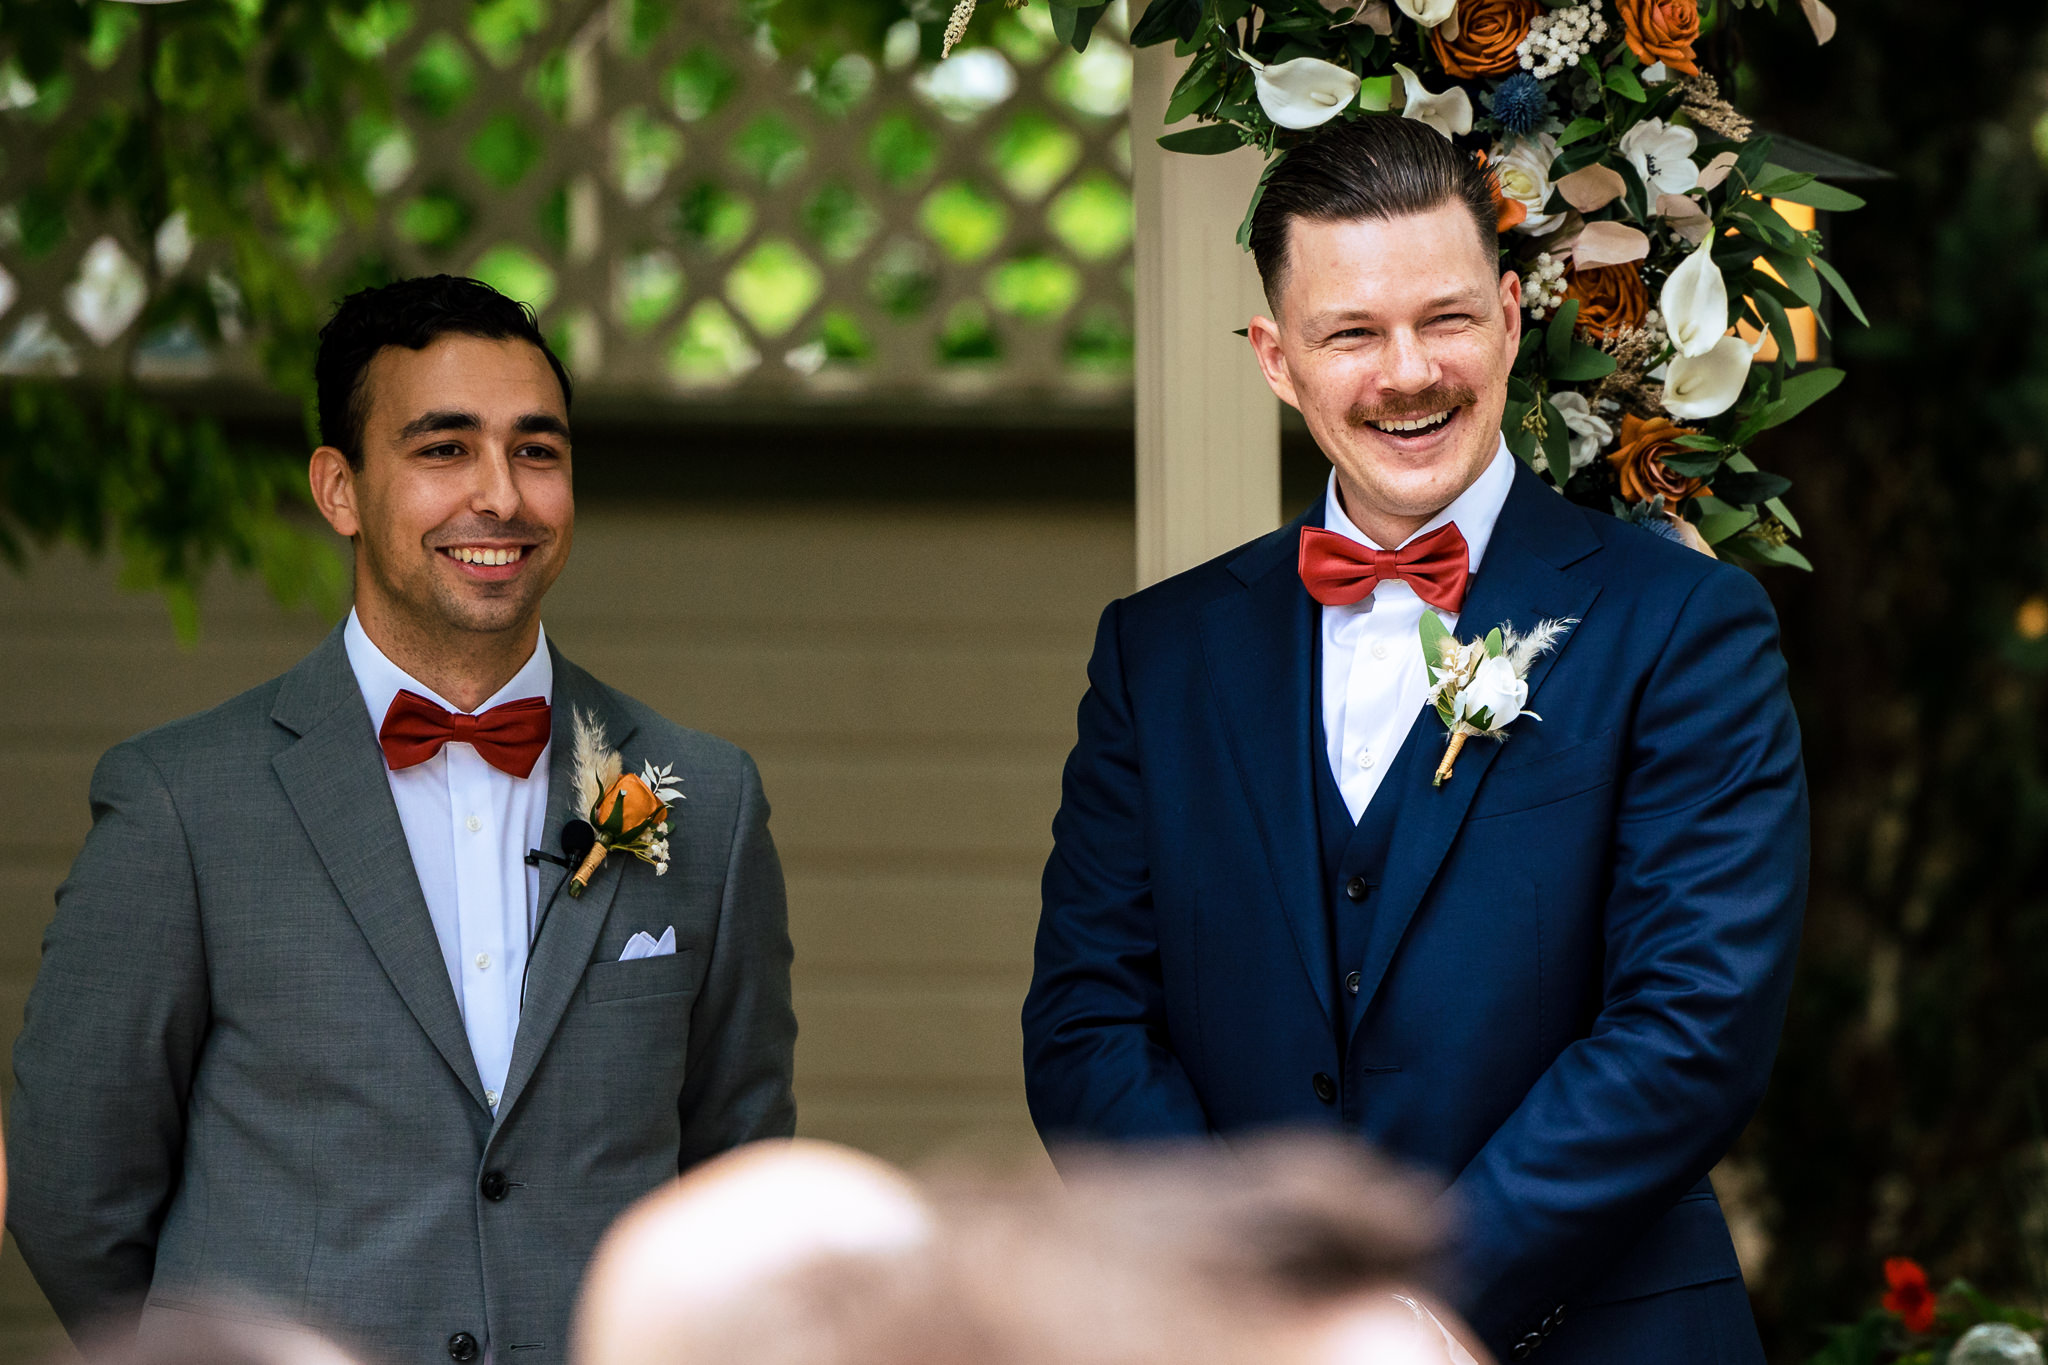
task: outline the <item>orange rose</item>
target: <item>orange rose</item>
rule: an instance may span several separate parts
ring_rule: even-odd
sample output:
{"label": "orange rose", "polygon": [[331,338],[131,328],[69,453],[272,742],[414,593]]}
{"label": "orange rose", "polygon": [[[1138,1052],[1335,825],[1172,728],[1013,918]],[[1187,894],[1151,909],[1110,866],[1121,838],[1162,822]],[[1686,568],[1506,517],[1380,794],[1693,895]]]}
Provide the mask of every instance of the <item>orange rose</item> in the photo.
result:
{"label": "orange rose", "polygon": [[1573,270],[1568,277],[1565,300],[1577,299],[1581,304],[1576,323],[1578,332],[1600,339],[1607,339],[1626,329],[1641,326],[1649,308],[1647,289],[1639,269],[1633,264]]}
{"label": "orange rose", "polygon": [[594,823],[613,837],[626,840],[665,817],[668,809],[636,774],[623,774],[607,787],[596,804]]}
{"label": "orange rose", "polygon": [[1685,499],[1712,493],[1703,479],[1679,476],[1663,465],[1664,456],[1684,450],[1675,443],[1683,436],[1694,434],[1694,429],[1682,427],[1663,417],[1646,419],[1627,414],[1623,420],[1617,448],[1606,457],[1617,473],[1622,498],[1629,503],[1649,502],[1661,494],[1667,510],[1675,513]]}
{"label": "orange rose", "polygon": [[1661,61],[1672,70],[1690,76],[1699,75],[1694,53],[1694,45],[1699,35],[1698,0],[1616,0],[1628,46],[1646,66]]}
{"label": "orange rose", "polygon": [[1533,18],[1543,11],[1542,0],[1460,0],[1454,15],[1457,37],[1446,40],[1443,33],[1453,25],[1449,21],[1430,30],[1430,40],[1435,56],[1448,75],[1461,79],[1505,75],[1520,68],[1517,48],[1529,32]]}

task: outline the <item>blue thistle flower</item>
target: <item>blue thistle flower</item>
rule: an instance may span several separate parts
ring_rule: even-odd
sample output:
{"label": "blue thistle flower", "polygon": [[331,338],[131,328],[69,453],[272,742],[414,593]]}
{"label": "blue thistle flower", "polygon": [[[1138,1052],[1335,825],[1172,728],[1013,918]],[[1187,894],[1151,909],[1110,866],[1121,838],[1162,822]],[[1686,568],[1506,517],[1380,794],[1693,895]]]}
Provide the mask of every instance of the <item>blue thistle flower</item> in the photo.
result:
{"label": "blue thistle flower", "polygon": [[1494,90],[1491,111],[1494,118],[1505,131],[1518,135],[1529,135],[1541,126],[1549,112],[1547,96],[1540,81],[1528,72],[1518,72],[1509,76]]}

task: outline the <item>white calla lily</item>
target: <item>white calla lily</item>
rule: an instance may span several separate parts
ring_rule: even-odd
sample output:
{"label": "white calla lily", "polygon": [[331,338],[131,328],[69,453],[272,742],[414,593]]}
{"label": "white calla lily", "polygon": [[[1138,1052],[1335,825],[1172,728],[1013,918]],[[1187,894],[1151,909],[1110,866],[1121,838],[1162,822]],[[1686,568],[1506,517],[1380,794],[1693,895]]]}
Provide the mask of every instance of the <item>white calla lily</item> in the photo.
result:
{"label": "white calla lily", "polygon": [[1403,81],[1405,98],[1401,117],[1424,122],[1448,138],[1470,132],[1473,120],[1471,99],[1463,88],[1455,85],[1440,94],[1429,93],[1415,72],[1398,62],[1393,68]]}
{"label": "white calla lily", "polygon": [[1425,28],[1433,28],[1451,17],[1456,11],[1458,0],[1395,0],[1396,6],[1408,17]]}
{"label": "white calla lily", "polygon": [[1728,298],[1726,282],[1711,256],[1713,238],[1709,236],[1669,275],[1660,292],[1659,309],[1671,342],[1681,357],[1700,357],[1712,350],[1728,329]]}
{"label": "white calla lily", "polygon": [[1355,98],[1362,84],[1360,77],[1345,68],[1319,58],[1305,57],[1271,65],[1252,63],[1257,98],[1263,110],[1276,126],[1297,130],[1317,127],[1339,114]]}
{"label": "white calla lily", "polygon": [[1728,410],[1742,395],[1754,355],[1754,347],[1737,335],[1724,336],[1702,356],[1677,356],[1667,365],[1662,400],[1666,411],[1680,420],[1701,420],[1714,417]]}
{"label": "white calla lily", "polygon": [[1618,146],[1652,194],[1683,194],[1699,185],[1699,169],[1691,158],[1698,145],[1697,136],[1691,128],[1666,125],[1661,118],[1648,118],[1639,122],[1622,135]]}

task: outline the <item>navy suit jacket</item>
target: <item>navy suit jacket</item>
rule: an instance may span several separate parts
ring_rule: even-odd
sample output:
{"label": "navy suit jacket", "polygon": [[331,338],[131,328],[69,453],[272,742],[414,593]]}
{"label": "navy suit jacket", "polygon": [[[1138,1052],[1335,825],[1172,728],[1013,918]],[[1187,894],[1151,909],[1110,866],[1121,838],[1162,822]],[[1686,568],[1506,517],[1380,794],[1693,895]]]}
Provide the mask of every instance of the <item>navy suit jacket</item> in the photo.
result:
{"label": "navy suit jacket", "polygon": [[[1427,783],[1444,727],[1423,707],[1389,781],[1405,780],[1355,1001],[1338,1001],[1319,857],[1311,675],[1318,612],[1295,572],[1299,526],[1322,523],[1321,500],[1298,522],[1108,607],[1101,621],[1044,879],[1035,973],[1023,1014],[1028,1101],[1047,1140],[1182,1138],[1345,1121],[1386,1153],[1443,1174],[1462,1217],[1458,1306],[1498,1353],[1557,1305],[1610,1303],[1739,1273],[1707,1175],[1761,1101],[1785,1013],[1806,892],[1808,808],[1798,736],[1770,601],[1749,574],[1564,499],[1520,466],[1458,623],[1462,637],[1546,618],[1578,618],[1562,645],[1531,668],[1529,709],[1504,744],[1472,740],[1442,789]],[[1311,1078],[1342,1073],[1349,1056],[1363,1092],[1339,1108]]]}

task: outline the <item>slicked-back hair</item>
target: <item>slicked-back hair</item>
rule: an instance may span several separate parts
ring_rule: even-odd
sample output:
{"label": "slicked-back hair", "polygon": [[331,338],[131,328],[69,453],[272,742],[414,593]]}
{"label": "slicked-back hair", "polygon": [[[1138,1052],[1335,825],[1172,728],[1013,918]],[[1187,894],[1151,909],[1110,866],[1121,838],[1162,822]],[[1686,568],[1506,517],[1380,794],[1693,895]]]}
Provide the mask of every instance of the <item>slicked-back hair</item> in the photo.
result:
{"label": "slicked-back hair", "polygon": [[1249,241],[1269,305],[1277,312],[1288,265],[1289,235],[1293,221],[1340,222],[1363,220],[1386,221],[1456,203],[1467,210],[1490,257],[1497,249],[1497,219],[1491,175],[1473,157],[1426,124],[1389,113],[1329,122],[1310,139],[1292,149],[1272,171],[1253,215]]}
{"label": "slicked-back hair", "polygon": [[563,364],[548,346],[529,307],[474,279],[443,274],[402,280],[349,294],[320,333],[315,373],[320,440],[342,451],[352,468],[362,469],[364,430],[371,402],[365,377],[372,358],[386,346],[403,346],[416,351],[451,333],[491,340],[523,340],[540,349],[560,384],[565,410],[571,401],[572,383]]}

